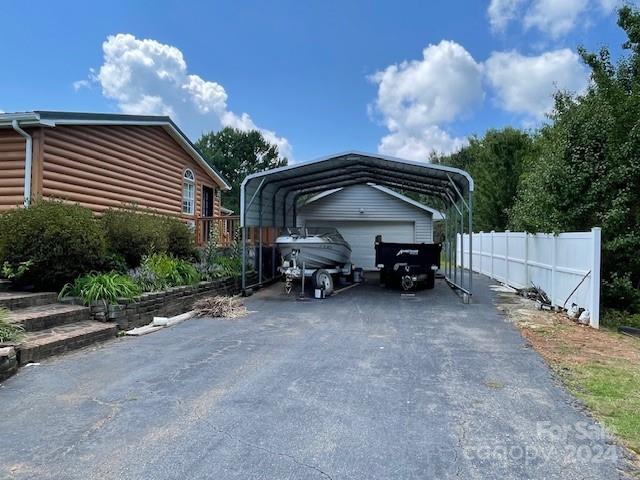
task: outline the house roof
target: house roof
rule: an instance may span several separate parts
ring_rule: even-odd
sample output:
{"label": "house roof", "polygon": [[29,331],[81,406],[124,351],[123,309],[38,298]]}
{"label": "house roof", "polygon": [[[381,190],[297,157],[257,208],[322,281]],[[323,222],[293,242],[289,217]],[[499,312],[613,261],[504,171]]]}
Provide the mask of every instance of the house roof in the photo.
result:
{"label": "house roof", "polygon": [[[366,183],[369,187],[374,188],[390,196],[400,200],[417,208],[432,214],[434,220],[444,220],[444,214],[438,210],[434,209],[412,199],[395,191],[380,185],[377,185],[373,183]],[[348,187],[341,187],[322,192],[308,199],[305,203],[306,206],[311,203],[334,194]]]}
{"label": "house roof", "polygon": [[208,174],[218,182],[223,189],[227,190],[231,188],[228,182],[220,172],[208,163],[203,155],[180,128],[167,116],[137,115],[102,113],[67,112],[53,111],[39,111],[0,114],[0,128],[10,128],[13,120],[17,120],[21,127],[37,126],[52,127],[59,125],[128,125],[161,126]]}

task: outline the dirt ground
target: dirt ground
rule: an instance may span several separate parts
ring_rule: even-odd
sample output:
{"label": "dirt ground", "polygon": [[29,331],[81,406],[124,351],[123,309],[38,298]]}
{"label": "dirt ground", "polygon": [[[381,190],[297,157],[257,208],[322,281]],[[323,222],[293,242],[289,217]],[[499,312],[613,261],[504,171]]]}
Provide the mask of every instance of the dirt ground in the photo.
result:
{"label": "dirt ground", "polygon": [[589,362],[607,363],[625,360],[635,364],[640,364],[640,339],[623,335],[603,329],[598,330],[578,323],[568,318],[566,314],[537,310],[535,302],[518,296],[513,293],[505,291],[498,293],[498,309],[504,312],[508,319],[519,326],[524,336],[541,355],[548,361],[553,363],[560,361],[564,363],[581,364]]}
{"label": "dirt ground", "polygon": [[[587,372],[595,366],[614,371],[624,368],[636,369],[636,376],[640,370],[640,339],[604,329],[599,330],[579,324],[563,313],[538,310],[535,302],[516,295],[514,291],[506,287],[496,286],[496,307],[504,313],[507,319],[518,326],[523,336],[529,343],[545,360],[572,393],[581,392],[585,378],[582,372]],[[637,433],[633,435],[620,435],[620,442],[633,450],[629,452],[631,462],[640,470],[640,457],[637,452]],[[591,409],[589,405],[584,405],[591,414],[607,423],[606,414],[607,406],[598,405]],[[640,394],[640,385],[636,386],[632,394],[636,399]],[[617,408],[612,401],[608,408]]]}

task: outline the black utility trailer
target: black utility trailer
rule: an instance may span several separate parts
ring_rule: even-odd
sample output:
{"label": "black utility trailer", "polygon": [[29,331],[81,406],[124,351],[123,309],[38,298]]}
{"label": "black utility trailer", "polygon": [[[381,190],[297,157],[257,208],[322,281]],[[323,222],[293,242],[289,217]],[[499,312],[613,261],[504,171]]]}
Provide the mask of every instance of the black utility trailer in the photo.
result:
{"label": "black utility trailer", "polygon": [[441,243],[435,244],[386,243],[382,241],[382,235],[377,235],[375,243],[376,259],[375,264],[380,270],[380,281],[382,285],[411,290],[422,288],[430,289],[434,288],[436,271],[440,268],[440,256],[442,247]]}

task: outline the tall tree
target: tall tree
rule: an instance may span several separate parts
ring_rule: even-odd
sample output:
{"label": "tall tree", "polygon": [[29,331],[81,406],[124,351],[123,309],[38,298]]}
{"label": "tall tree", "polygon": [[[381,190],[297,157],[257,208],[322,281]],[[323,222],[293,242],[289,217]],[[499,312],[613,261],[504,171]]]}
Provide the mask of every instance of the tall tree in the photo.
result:
{"label": "tall tree", "polygon": [[539,154],[531,159],[527,167],[516,202],[510,214],[512,227],[534,231],[565,231],[589,229],[594,226],[602,226],[603,250],[603,299],[606,305],[640,312],[640,161],[640,33],[640,12],[625,5],[619,12],[618,25],[626,32],[627,40],[623,47],[630,53],[614,64],[608,49],[603,47],[598,53],[590,53],[580,48],[579,53],[591,72],[592,83],[581,97],[559,92],[556,96],[555,107],[550,124],[542,129],[536,143]]}
{"label": "tall tree", "polygon": [[507,128],[500,130],[488,130],[484,136],[471,138],[469,145],[450,155],[435,158],[435,162],[467,170],[472,175],[475,183],[474,208],[474,230],[504,230],[509,222],[508,213],[514,202],[525,158],[532,153],[532,138],[525,132],[511,128]]}
{"label": "tall tree", "polygon": [[208,162],[224,175],[226,179],[230,182],[231,190],[222,194],[222,205],[239,213],[239,203],[240,185],[247,175],[269,169],[287,165],[288,160],[280,155],[277,146],[269,143],[258,130],[243,131],[230,127],[226,127],[220,131],[203,134],[195,144],[204,155]]}

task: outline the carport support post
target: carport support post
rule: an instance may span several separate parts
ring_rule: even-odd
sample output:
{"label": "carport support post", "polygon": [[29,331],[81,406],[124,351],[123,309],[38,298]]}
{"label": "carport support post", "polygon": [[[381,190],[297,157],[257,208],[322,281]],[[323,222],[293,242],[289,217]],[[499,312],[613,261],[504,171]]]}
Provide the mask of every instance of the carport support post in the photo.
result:
{"label": "carport support post", "polygon": [[273,233],[273,238],[271,238],[272,246],[271,251],[272,249],[272,275],[271,280],[274,280],[276,275],[276,264],[275,266],[276,260],[275,239],[277,235],[276,230],[277,230],[276,221],[275,207],[276,197],[275,193],[272,198],[272,214],[271,221],[273,225],[274,232]]}
{"label": "carport support post", "polygon": [[453,235],[451,221],[451,214],[452,210],[450,205],[447,210],[447,218],[446,222],[447,228],[448,234],[447,232],[448,250],[448,278],[450,279],[452,278],[453,266],[452,261],[453,263]]}
{"label": "carport support post", "polygon": [[246,289],[246,246],[247,237],[246,230],[246,226],[241,226],[242,242],[242,292]]}
{"label": "carport support post", "polygon": [[464,288],[464,207],[461,202],[460,219],[460,286]]}
{"label": "carport support post", "polygon": [[473,267],[473,239],[472,241],[473,233],[473,210],[472,197],[473,195],[471,189],[469,189],[468,198],[468,203],[469,241],[469,278],[468,287],[469,295],[472,295],[472,289]]}
{"label": "carport support post", "polygon": [[262,286],[263,276],[263,217],[263,213],[262,190],[261,188],[259,199],[259,250],[258,259],[259,263],[258,270],[258,284]]}

